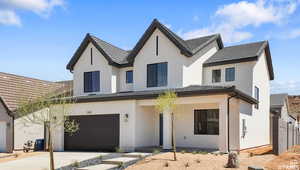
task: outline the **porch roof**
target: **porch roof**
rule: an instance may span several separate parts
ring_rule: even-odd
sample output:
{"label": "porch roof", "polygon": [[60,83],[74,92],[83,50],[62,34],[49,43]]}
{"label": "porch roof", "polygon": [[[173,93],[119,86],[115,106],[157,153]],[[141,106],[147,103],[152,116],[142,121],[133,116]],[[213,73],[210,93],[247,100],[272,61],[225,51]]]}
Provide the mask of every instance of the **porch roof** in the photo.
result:
{"label": "porch roof", "polygon": [[206,95],[227,94],[243,100],[251,104],[258,104],[258,101],[254,98],[243,92],[239,90],[234,86],[187,86],[189,87],[180,88],[168,89],[156,90],[134,91],[120,92],[108,94],[91,95],[87,96],[80,96],[72,97],[79,103],[96,102],[103,101],[107,101],[128,100],[133,100],[152,99],[156,98],[161,94],[167,90],[169,90],[174,91],[177,95],[179,97],[184,97],[197,96]]}

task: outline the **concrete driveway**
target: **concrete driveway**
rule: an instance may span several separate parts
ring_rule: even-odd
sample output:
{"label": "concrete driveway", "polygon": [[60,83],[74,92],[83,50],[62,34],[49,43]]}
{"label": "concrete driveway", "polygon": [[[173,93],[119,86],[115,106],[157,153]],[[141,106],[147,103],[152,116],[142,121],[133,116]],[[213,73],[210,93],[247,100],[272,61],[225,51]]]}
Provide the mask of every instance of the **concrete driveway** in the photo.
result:
{"label": "concrete driveway", "polygon": [[[49,153],[45,153],[34,156],[20,159],[2,163],[0,163],[0,170],[48,170],[49,168]],[[90,159],[100,156],[107,156],[112,153],[110,153],[84,152],[55,152],[54,155],[55,167],[56,169],[62,167],[66,166],[77,161],[79,162]]]}

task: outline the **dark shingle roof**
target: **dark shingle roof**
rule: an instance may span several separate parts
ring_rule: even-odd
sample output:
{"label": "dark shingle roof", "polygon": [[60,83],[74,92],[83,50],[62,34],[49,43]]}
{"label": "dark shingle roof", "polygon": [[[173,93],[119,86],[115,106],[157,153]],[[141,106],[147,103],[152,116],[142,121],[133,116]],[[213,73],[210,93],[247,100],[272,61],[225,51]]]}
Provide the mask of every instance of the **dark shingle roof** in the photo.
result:
{"label": "dark shingle roof", "polygon": [[285,105],[284,104],[284,103],[288,96],[288,94],[287,93],[284,93],[280,94],[271,94],[270,98],[270,102],[271,108],[280,108]]}
{"label": "dark shingle roof", "polygon": [[256,57],[258,53],[261,49],[265,41],[261,41],[263,42],[258,42],[249,44],[245,44],[234,46],[224,47],[224,48],[220,50],[207,60],[205,62],[206,65],[221,62],[235,60],[248,58],[255,57]]}
{"label": "dark shingle roof", "polygon": [[91,38],[95,40],[97,44],[101,47],[106,54],[110,57],[112,61],[119,64],[123,64],[127,63],[127,57],[129,53],[129,52],[119,48],[111,44],[100,39],[96,37],[91,35]]}
{"label": "dark shingle roof", "polygon": [[190,40],[184,40],[158,21],[159,20],[155,19],[153,21],[132,50],[124,50],[117,47],[100,39],[95,36],[87,34],[85,38],[71,59],[67,66],[67,69],[72,70],[82,53],[85,49],[89,42],[93,43],[93,44],[102,54],[108,61],[110,65],[113,65],[118,67],[122,67],[131,66],[136,56],[148,39],[152,34],[155,29],[159,29],[163,33],[181,50],[181,53],[189,57],[193,55],[210,43],[215,40],[217,40],[219,47],[223,49],[223,44],[220,35],[218,34],[202,37]]}
{"label": "dark shingle roof", "polygon": [[[257,104],[258,102],[257,100],[250,96],[242,92],[235,88],[235,86],[187,86],[189,87],[171,89],[169,89],[175,92],[176,92],[179,97],[195,96],[212,94],[227,94],[232,95],[243,100],[252,104]],[[154,99],[156,98],[166,90],[149,90],[145,91],[138,91],[120,92],[107,94],[103,94],[87,96],[81,96],[75,97],[76,102],[80,103],[89,102],[109,101],[118,100],[126,100],[147,99]]]}
{"label": "dark shingle roof", "polygon": [[260,42],[256,42],[252,43],[233,46],[225,47],[216,52],[214,55],[205,61],[203,66],[205,67],[214,66],[220,65],[237,63],[251,61],[257,61],[261,53],[265,51],[266,52],[266,56],[270,79],[272,80],[274,79],[274,75],[271,56],[269,48],[269,45],[267,41],[262,41]]}

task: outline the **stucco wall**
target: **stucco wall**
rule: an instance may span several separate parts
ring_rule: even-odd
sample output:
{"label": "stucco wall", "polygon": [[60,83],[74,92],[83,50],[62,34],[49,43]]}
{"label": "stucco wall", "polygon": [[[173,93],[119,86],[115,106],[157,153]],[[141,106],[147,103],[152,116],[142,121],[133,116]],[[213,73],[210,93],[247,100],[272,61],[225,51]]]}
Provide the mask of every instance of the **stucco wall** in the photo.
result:
{"label": "stucco wall", "polygon": [[[255,62],[246,62],[242,63],[230,64],[216,66],[208,67],[204,67],[203,78],[204,85],[230,85],[228,86],[234,85],[240,90],[252,96],[252,92],[253,84],[252,85],[253,79],[253,69]],[[225,79],[225,70],[226,68],[230,68],[232,67],[236,68],[235,69],[235,81],[226,82]],[[218,70],[216,69],[221,69],[221,82],[219,83],[212,83],[212,70]]]}
{"label": "stucco wall", "polygon": [[44,139],[44,127],[43,125],[33,124],[28,124],[28,121],[26,124],[25,121],[21,119],[23,118],[18,118],[20,119],[16,119],[14,123],[15,124],[14,133],[14,148],[17,149],[23,149],[23,148],[24,143],[31,139],[34,143],[36,139]]}
{"label": "stucco wall", "polygon": [[[108,65],[108,62],[100,52],[95,48],[93,44],[90,43],[87,47],[82,54],[82,55],[75,65],[74,67],[73,74],[74,95],[78,96],[81,95],[86,95],[89,93],[84,93],[84,72],[96,71],[100,71],[100,92],[97,93],[111,93],[116,91],[116,82],[117,78],[115,77],[118,73],[116,72],[119,72],[112,67],[112,66]],[[90,49],[93,48],[93,65],[91,65]],[[92,93],[95,94],[95,92]]]}
{"label": "stucco wall", "polygon": [[203,63],[215,53],[217,52],[219,48],[217,43],[215,40],[214,42],[208,45],[200,51],[193,56],[191,57],[185,57],[185,63],[183,67],[183,86],[185,87],[191,85],[201,85],[202,83],[203,77],[202,79],[203,73]]}
{"label": "stucco wall", "polygon": [[[157,29],[156,29],[140,51],[136,57],[134,63],[134,90],[149,90],[165,88],[177,88],[183,86],[183,64],[185,61],[186,57],[181,54],[179,49],[161,32]],[[147,88],[147,64],[158,63],[161,62],[168,62],[168,83],[167,87],[161,87]],[[156,56],[156,36],[160,37],[159,38],[158,49],[158,56]]]}
{"label": "stucco wall", "polygon": [[4,150],[0,151],[1,152],[12,152],[13,148],[13,121],[12,117],[9,116],[2,102],[0,102],[0,120],[6,128],[6,136],[5,134],[6,139],[2,139],[5,140],[6,146]]}
{"label": "stucco wall", "polygon": [[[270,87],[269,80],[270,82],[269,76],[268,69],[266,61],[265,53],[262,53],[258,60],[253,68],[253,75],[252,94],[253,98],[255,93],[254,90],[256,85],[259,89],[259,93],[260,97],[259,102],[259,109],[256,109],[255,107],[243,102],[241,110],[241,116],[240,123],[244,118],[246,120],[247,128],[247,134],[243,139],[241,136],[241,149],[270,144],[270,112],[269,114],[270,106]],[[241,124],[240,129],[242,128]]]}
{"label": "stucco wall", "polygon": [[[124,68],[121,68],[119,71],[119,90],[122,91],[132,91],[133,89],[133,83],[126,83],[126,71],[133,70],[133,67],[128,67]],[[134,72],[133,74],[135,74]]]}
{"label": "stucco wall", "polygon": [[[135,120],[136,108],[135,101],[133,100],[127,100],[125,101],[100,102],[82,103],[73,104],[70,108],[70,115],[90,115],[113,114],[120,114],[120,139],[119,143],[121,148],[128,151],[133,150],[133,149],[135,145]],[[64,147],[63,146],[64,142],[63,137],[64,139],[64,134],[63,129],[58,129],[56,133],[56,138],[54,144],[54,148],[58,151],[62,151]],[[125,114],[129,115],[128,121],[125,121]]]}

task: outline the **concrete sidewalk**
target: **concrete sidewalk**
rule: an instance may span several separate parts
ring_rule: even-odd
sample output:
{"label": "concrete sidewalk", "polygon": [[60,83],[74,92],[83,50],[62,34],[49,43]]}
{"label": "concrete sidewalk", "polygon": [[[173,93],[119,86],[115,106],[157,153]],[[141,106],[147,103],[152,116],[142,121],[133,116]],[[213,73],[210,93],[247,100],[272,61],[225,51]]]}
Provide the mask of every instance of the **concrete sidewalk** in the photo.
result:
{"label": "concrete sidewalk", "polygon": [[[22,158],[18,160],[9,161],[9,162],[0,163],[0,170],[48,170],[49,168],[49,153],[46,153],[42,154],[26,158]],[[101,156],[103,157],[108,156],[112,153],[106,153],[98,152],[100,153],[94,152],[55,152],[54,154],[55,166],[56,169],[66,166],[75,162],[79,162],[95,158]]]}

